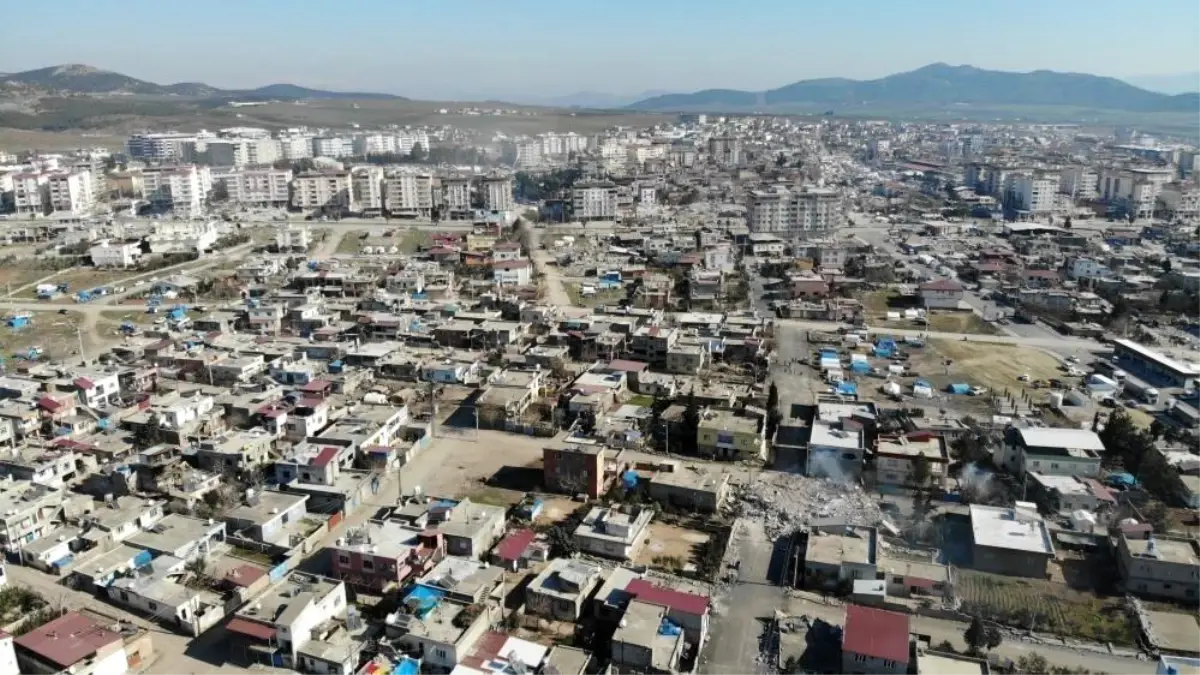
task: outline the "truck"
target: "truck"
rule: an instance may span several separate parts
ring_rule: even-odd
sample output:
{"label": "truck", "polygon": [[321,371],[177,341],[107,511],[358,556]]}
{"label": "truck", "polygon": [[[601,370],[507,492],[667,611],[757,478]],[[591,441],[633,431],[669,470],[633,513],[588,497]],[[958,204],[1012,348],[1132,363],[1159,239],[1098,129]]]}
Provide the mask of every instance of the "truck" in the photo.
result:
{"label": "truck", "polygon": [[1124,383],[1123,388],[1124,393],[1132,399],[1150,405],[1157,405],[1159,401],[1160,393],[1157,389],[1146,384],[1127,379]]}

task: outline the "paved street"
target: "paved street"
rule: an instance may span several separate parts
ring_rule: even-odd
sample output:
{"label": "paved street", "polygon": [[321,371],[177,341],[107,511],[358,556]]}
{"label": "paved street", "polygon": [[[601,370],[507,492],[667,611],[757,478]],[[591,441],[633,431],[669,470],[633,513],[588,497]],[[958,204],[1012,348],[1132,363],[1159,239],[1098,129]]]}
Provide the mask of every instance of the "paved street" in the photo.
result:
{"label": "paved street", "polygon": [[[1061,349],[1073,352],[1082,350],[1093,351],[1102,351],[1109,348],[1094,340],[1064,336],[1050,337],[1033,337],[933,332],[916,329],[872,328],[868,332],[873,335],[887,335],[903,337],[926,337],[932,339],[961,340],[998,344],[1007,344],[1050,349]],[[781,319],[778,323],[808,330],[835,332],[840,324],[826,321],[808,321],[788,319]]]}

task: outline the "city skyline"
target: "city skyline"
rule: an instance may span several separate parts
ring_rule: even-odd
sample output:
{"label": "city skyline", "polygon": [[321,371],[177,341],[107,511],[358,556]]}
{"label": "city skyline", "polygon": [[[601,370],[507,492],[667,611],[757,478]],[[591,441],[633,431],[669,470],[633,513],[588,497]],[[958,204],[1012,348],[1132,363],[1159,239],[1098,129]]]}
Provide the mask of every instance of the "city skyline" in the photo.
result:
{"label": "city skyline", "polygon": [[[547,98],[590,91],[632,97],[647,92],[686,92],[710,88],[766,89],[820,76],[871,79],[939,62],[1010,71],[1050,70],[1112,76],[1135,83],[1176,78],[1193,70],[1200,43],[1200,4],[1169,0],[1154,5],[1155,32],[1102,42],[1099,38],[1127,6],[1110,0],[1050,4],[986,2],[962,5],[943,0],[927,0],[918,10],[870,0],[851,9],[775,1],[757,3],[752,12],[732,13],[716,2],[685,3],[668,0],[648,5],[621,0],[594,6],[564,8],[541,0],[520,0],[502,5],[468,1],[454,6],[396,6],[376,0],[359,0],[340,6],[345,30],[330,32],[328,12],[314,3],[265,1],[249,5],[218,0],[196,15],[176,16],[176,10],[141,0],[123,2],[121,11],[76,0],[52,8],[34,3],[9,9],[10,25],[55,26],[52,36],[33,30],[12,31],[0,70],[12,72],[66,63],[81,63],[160,83],[198,81],[225,88],[248,88],[281,81],[329,89],[378,91],[422,99]],[[179,19],[185,30],[133,31],[130,18],[152,14],[163,20]],[[1036,11],[1037,22],[995,20],[999,12],[1018,13]]]}

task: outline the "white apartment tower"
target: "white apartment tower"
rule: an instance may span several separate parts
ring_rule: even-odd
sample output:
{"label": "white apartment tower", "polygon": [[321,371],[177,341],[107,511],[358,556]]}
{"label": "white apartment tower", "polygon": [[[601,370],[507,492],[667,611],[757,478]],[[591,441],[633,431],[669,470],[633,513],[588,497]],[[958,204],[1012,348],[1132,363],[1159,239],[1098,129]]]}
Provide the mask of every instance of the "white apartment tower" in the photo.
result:
{"label": "white apartment tower", "polygon": [[316,157],[327,157],[336,158],[352,156],[354,151],[353,142],[349,137],[330,136],[328,137],[318,137],[312,139],[312,154]]}
{"label": "white apartment tower", "polygon": [[1059,183],[1057,176],[1022,173],[1011,176],[1011,205],[1017,210],[1036,215],[1044,215],[1053,212]]}
{"label": "white apartment tower", "polygon": [[17,214],[41,214],[47,212],[49,205],[49,198],[46,175],[36,172],[27,172],[12,175],[13,187],[13,201]]}
{"label": "white apartment tower", "polygon": [[205,202],[211,190],[211,173],[208,167],[190,165],[147,168],[142,174],[144,197],[156,207],[170,209],[177,212],[196,213],[202,211]]}
{"label": "white apartment tower", "polygon": [[433,193],[434,180],[431,174],[405,173],[395,173],[384,177],[384,193],[385,207],[390,215],[406,216],[427,219],[431,217],[434,204]]}
{"label": "white apartment tower", "polygon": [[94,205],[93,183],[90,171],[80,172],[62,172],[50,174],[47,180],[47,191],[51,208],[55,211],[77,214],[89,213]]}
{"label": "white apartment tower", "polygon": [[751,232],[772,234],[788,240],[803,239],[823,235],[841,226],[844,220],[843,204],[840,196],[835,190],[812,188],[796,190],[776,188],[772,190],[752,191],[747,213],[748,226]]}
{"label": "white apartment tower", "polygon": [[615,220],[618,212],[618,190],[616,184],[606,181],[579,183],[572,190],[572,206],[574,218],[581,221],[596,220]]}
{"label": "white apartment tower", "polygon": [[441,179],[442,197],[447,217],[451,219],[460,219],[468,217],[472,211],[471,188],[471,179],[464,177],[451,177]]}
{"label": "white apartment tower", "polygon": [[380,166],[355,167],[352,172],[352,200],[357,212],[379,214],[383,211],[384,172]]}
{"label": "white apartment tower", "polygon": [[306,211],[322,211],[328,213],[342,213],[355,210],[352,203],[352,183],[350,171],[331,171],[329,172],[315,172],[299,174],[293,180],[292,207]]}
{"label": "white apartment tower", "polygon": [[482,177],[480,185],[483,205],[485,209],[496,211],[505,211],[512,210],[514,202],[513,197],[513,183],[510,177]]}
{"label": "white apartment tower", "polygon": [[290,136],[281,136],[279,140],[281,159],[294,160],[313,157],[313,140],[311,136],[295,135]]}
{"label": "white apartment tower", "polygon": [[226,173],[222,177],[230,201],[241,204],[264,207],[286,207],[289,200],[289,188],[291,180],[291,171],[286,169],[261,168],[257,169],[246,168]]}
{"label": "white apartment tower", "polygon": [[1092,200],[1096,198],[1097,194],[1098,174],[1093,168],[1084,166],[1074,166],[1063,169],[1060,175],[1058,189],[1060,193],[1068,195],[1074,200]]}

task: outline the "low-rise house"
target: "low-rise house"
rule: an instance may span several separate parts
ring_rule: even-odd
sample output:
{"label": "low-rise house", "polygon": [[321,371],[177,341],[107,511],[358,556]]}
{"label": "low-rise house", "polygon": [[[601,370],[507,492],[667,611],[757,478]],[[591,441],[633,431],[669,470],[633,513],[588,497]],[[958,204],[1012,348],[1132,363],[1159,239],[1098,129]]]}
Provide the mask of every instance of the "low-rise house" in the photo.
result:
{"label": "low-rise house", "polygon": [[[928,433],[878,439],[876,451],[876,480],[878,484],[905,487],[934,487],[945,489],[948,472],[949,458],[945,441],[942,437]],[[916,485],[917,466],[924,463],[924,485]]]}
{"label": "low-rise house", "polygon": [[227,513],[225,517],[228,532],[258,542],[275,544],[288,548],[294,547],[294,538],[298,536],[302,538],[307,534],[302,522],[307,514],[308,495],[289,494],[271,490],[257,490],[251,487],[246,494],[245,503]]}
{"label": "low-rise house", "polygon": [[106,589],[109,600],[133,609],[188,635],[197,636],[210,628],[224,618],[224,606],[220,596],[179,583],[179,578],[184,574],[185,561],[169,556],[160,556],[147,564],[133,569],[131,575],[115,579]]}
{"label": "low-rise house", "polygon": [[645,533],[653,517],[653,510],[634,508],[626,510],[603,507],[593,507],[574,532],[574,540],[579,549],[586,553],[621,560],[632,560],[645,542]]}
{"label": "low-rise house", "polygon": [[215,543],[224,542],[226,530],[225,522],[206,520],[178,514],[168,514],[145,531],[139,532],[125,540],[129,545],[148,550],[160,555],[168,555],[186,560],[190,560],[211,554]]}
{"label": "low-rise house", "polygon": [[444,590],[446,600],[468,605],[482,603],[500,593],[504,579],[504,572],[499,568],[473,559],[456,556],[445,556],[419,579],[418,583],[424,586]]}
{"label": "low-rise house", "polygon": [[959,282],[948,279],[942,279],[921,284],[918,288],[922,301],[923,306],[929,309],[945,309],[958,310],[963,300],[965,289]]}
{"label": "low-rise house", "polygon": [[524,371],[506,370],[493,377],[489,386],[477,400],[476,405],[482,417],[487,420],[494,421],[519,418],[539,396],[543,375],[542,370]]}
{"label": "low-rise house", "polygon": [[164,517],[164,502],[144,499],[132,496],[118,496],[83,518],[83,522],[91,527],[85,537],[104,550],[108,550],[139,532],[148,529]]}
{"label": "low-rise house", "polygon": [[39,539],[52,529],[55,522],[61,522],[65,510],[70,510],[71,500],[76,499],[92,504],[92,499],[84,494],[73,498],[63,490],[25,481],[0,481],[0,544],[18,549],[25,544]]}
{"label": "low-rise house", "polygon": [[277,663],[286,668],[299,669],[298,653],[317,637],[318,628],[336,618],[345,616],[347,611],[346,585],[340,581],[294,572],[237,611],[226,627],[228,631],[241,636],[271,663]]}
{"label": "low-rise house", "polygon": [[701,455],[720,459],[762,461],[766,458],[766,442],[763,431],[764,425],[761,419],[737,415],[731,410],[710,410],[703,412],[699,423],[697,435],[697,452]]}
{"label": "low-rise house", "polygon": [[593,446],[569,446],[560,448],[546,447],[543,451],[543,483],[547,490],[570,495],[583,494],[594,499],[601,495],[605,488],[605,462],[608,454],[604,448]]}
{"label": "low-rise house", "polygon": [[527,259],[512,259],[493,262],[492,266],[494,283],[499,286],[525,286],[530,284],[532,280],[533,268],[531,262]]}
{"label": "low-rise house", "polygon": [[1150,534],[1141,539],[1134,539],[1122,533],[1118,540],[1118,567],[1125,590],[1136,595],[1155,598],[1164,598],[1194,602],[1200,597],[1198,581],[1200,577],[1200,541],[1190,538]]}
{"label": "low-rise house", "polygon": [[815,529],[809,536],[804,561],[804,575],[805,585],[810,587],[832,589],[843,583],[866,579],[875,580],[877,559],[877,531],[873,528],[847,528],[844,532],[827,533]]}
{"label": "low-rise house", "polygon": [[266,464],[270,458],[270,453],[276,438],[260,427],[246,431],[227,432],[211,439],[201,440],[197,448],[195,455],[200,468],[212,472],[240,471]]}
{"label": "low-rise house", "polygon": [[909,615],[850,604],[846,609],[846,615],[843,631],[841,673],[891,673],[902,675],[908,672],[911,651],[910,620]]}
{"label": "low-rise house", "polygon": [[387,616],[385,624],[388,637],[399,647],[409,652],[422,654],[423,667],[449,671],[453,669],[470,655],[489,628],[501,619],[502,611],[496,600],[467,605],[451,601],[443,588],[416,584],[402,599],[403,610]]}
{"label": "low-rise house", "polygon": [[97,620],[73,610],[14,639],[14,645],[18,663],[23,673],[73,673],[103,675],[123,675],[129,672],[131,655],[127,653],[123,636]]}
{"label": "low-rise house", "polygon": [[525,590],[526,612],[555,620],[574,622],[582,615],[584,603],[592,592],[600,584],[601,571],[599,567],[583,561],[563,558],[552,560],[529,584]]}
{"label": "low-rise house", "polygon": [[33,567],[52,574],[62,574],[65,568],[74,563],[74,553],[83,548],[83,542],[78,538],[82,531],[71,527],[63,527],[48,532],[46,536],[25,544],[21,551],[21,561],[23,565]]}
{"label": "low-rise house", "polygon": [[621,672],[631,672],[669,674],[679,672],[686,642],[683,632],[676,626],[671,625],[666,609],[658,605],[633,600],[626,609],[619,626],[612,636],[610,650],[612,664]]}
{"label": "low-rise house", "polygon": [[727,470],[700,464],[690,464],[683,466],[674,465],[672,470],[658,470],[649,481],[648,493],[651,499],[663,504],[690,511],[710,513],[716,512],[728,497],[730,475]]}
{"label": "low-rise house", "polygon": [[429,509],[429,525],[438,529],[444,538],[447,554],[479,559],[486,554],[503,534],[506,520],[506,512],[504,508],[485,504],[474,503],[469,498],[458,501],[444,499],[434,502]]}
{"label": "low-rise house", "polygon": [[427,572],[445,553],[444,541],[440,533],[435,530],[413,527],[394,521],[370,521],[348,531],[334,543],[331,553],[331,563],[334,576],[353,586],[380,593],[401,585]]}
{"label": "low-rise house", "polygon": [[51,448],[25,446],[10,455],[0,455],[0,475],[7,476],[14,480],[30,482],[55,488],[62,488],[78,479],[77,463],[82,464],[82,457],[78,456],[74,451],[57,447]]}
{"label": "low-rise house", "polygon": [[1086,429],[1029,427],[1025,428],[1010,428],[1005,435],[1005,443],[995,451],[998,464],[1019,475],[1029,472],[1064,476],[1099,477],[1101,456],[1105,449],[1103,443],[1095,432]]}
{"label": "low-rise house", "polygon": [[976,569],[992,573],[1035,578],[1045,578],[1048,564],[1055,554],[1051,535],[1044,521],[1038,513],[1035,505],[1025,502],[1017,502],[1015,507],[994,507],[975,504],[970,506],[970,515],[973,537],[974,565]]}
{"label": "low-rise house", "polygon": [[1026,487],[1031,500],[1042,506],[1050,513],[1070,514],[1079,510],[1094,512],[1114,507],[1117,502],[1112,490],[1092,478],[1081,478],[1073,476],[1051,475],[1032,472],[1026,475]]}

